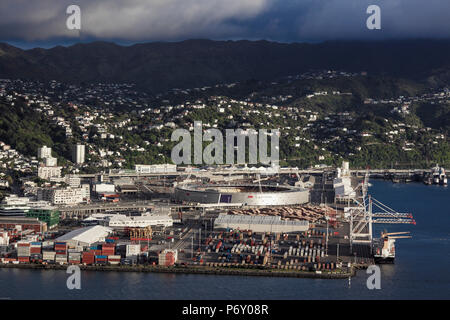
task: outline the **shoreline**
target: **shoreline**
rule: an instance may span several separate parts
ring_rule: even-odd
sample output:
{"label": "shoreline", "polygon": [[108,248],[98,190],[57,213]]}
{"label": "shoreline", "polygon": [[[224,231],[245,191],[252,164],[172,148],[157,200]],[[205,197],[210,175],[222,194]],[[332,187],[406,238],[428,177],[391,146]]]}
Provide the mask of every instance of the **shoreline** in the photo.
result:
{"label": "shoreline", "polygon": [[[337,272],[337,271],[317,273],[312,271],[296,271],[290,270],[268,269],[238,268],[214,267],[196,267],[192,266],[184,267],[135,266],[96,266],[78,265],[82,271],[137,272],[169,273],[174,274],[194,274],[217,275],[252,276],[280,277],[303,278],[326,279],[347,279],[356,275],[356,270],[352,267],[350,272]],[[68,265],[52,265],[30,264],[0,264],[0,268],[21,269],[46,270],[67,270]]]}

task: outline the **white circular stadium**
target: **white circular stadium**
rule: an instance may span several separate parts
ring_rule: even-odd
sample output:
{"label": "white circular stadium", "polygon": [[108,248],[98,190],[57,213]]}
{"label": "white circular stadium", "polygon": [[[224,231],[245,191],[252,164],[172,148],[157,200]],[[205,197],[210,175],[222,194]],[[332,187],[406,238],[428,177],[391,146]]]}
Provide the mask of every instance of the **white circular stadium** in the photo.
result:
{"label": "white circular stadium", "polygon": [[175,188],[175,200],[183,202],[210,204],[232,204],[248,206],[278,206],[303,204],[309,202],[309,190],[287,186],[260,185],[205,185],[185,184]]}

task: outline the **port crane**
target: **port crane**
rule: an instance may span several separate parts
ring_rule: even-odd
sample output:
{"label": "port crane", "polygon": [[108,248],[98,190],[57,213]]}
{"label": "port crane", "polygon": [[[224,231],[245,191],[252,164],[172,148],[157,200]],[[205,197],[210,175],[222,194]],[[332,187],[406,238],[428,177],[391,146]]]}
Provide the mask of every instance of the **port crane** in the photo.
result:
{"label": "port crane", "polygon": [[[344,209],[346,211],[349,218],[350,226],[350,231],[349,235],[350,239],[350,248],[353,249],[353,244],[368,244],[372,252],[373,248],[373,235],[372,226],[374,223],[383,224],[416,224],[411,213],[399,213],[388,206],[377,200],[368,194],[369,178],[368,172],[366,170],[364,181],[357,186],[361,189],[361,196],[354,199],[355,205]],[[394,235],[393,233],[389,235]]]}
{"label": "port crane", "polygon": [[398,232],[388,233],[385,231],[381,233],[381,238],[383,238],[388,237],[393,239],[406,238],[413,238],[409,235],[401,236],[405,234],[410,234],[410,232],[409,231],[403,232]]}

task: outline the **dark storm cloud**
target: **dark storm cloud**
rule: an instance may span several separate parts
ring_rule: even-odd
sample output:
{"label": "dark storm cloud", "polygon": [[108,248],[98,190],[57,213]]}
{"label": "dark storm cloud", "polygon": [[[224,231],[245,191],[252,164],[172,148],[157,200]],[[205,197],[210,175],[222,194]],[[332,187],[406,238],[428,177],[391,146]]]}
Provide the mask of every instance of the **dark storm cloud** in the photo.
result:
{"label": "dark storm cloud", "polygon": [[[57,39],[62,42],[92,39],[124,41],[133,42],[159,40],[177,40],[191,38],[234,39],[264,39],[282,41],[307,41],[337,39],[405,38],[418,37],[450,37],[450,0],[444,0],[201,0],[51,0],[32,1],[28,0],[2,0],[0,4],[0,40],[5,41],[53,42]],[[74,3],[81,7],[82,19],[82,31],[67,30],[66,25],[66,7]],[[366,28],[366,8],[372,4],[380,5],[382,15],[382,30],[371,31]]]}

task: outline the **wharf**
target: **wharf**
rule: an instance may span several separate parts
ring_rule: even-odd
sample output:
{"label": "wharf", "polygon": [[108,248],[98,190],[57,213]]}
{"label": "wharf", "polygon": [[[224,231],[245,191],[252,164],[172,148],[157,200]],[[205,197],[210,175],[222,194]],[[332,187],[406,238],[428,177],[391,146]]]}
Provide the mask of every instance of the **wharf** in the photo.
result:
{"label": "wharf", "polygon": [[[356,275],[356,269],[352,267],[347,271],[334,270],[329,272],[325,271],[318,273],[311,271],[283,270],[275,269],[267,269],[245,268],[241,266],[237,267],[218,267],[196,266],[174,266],[170,267],[152,266],[97,266],[79,265],[81,270],[90,271],[102,271],[125,272],[147,272],[164,273],[187,274],[225,275],[244,276],[286,277],[325,279],[346,279]],[[68,265],[18,264],[0,264],[0,268],[34,269],[35,270],[67,270]]]}

